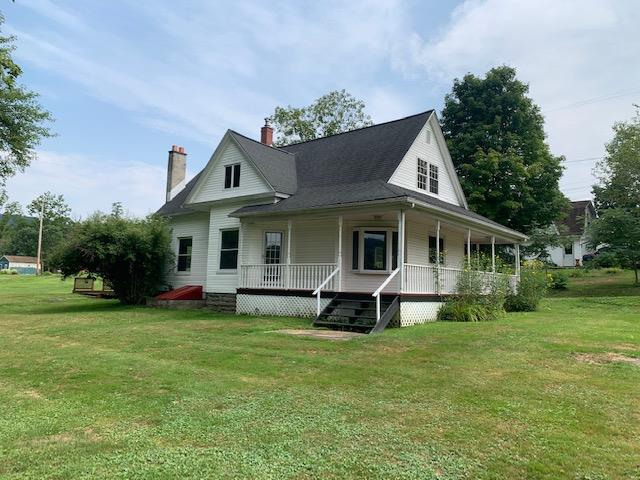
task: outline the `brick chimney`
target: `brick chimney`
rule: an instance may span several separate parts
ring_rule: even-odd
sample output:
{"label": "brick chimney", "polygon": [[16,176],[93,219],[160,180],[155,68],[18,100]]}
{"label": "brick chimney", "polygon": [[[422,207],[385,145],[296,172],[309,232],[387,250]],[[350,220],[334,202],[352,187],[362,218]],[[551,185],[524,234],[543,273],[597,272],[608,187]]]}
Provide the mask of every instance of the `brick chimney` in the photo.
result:
{"label": "brick chimney", "polygon": [[168,159],[166,198],[167,203],[185,186],[186,170],[186,157],[187,155],[183,146],[182,148],[174,144],[169,152]]}
{"label": "brick chimney", "polygon": [[262,143],[268,146],[272,146],[273,142],[273,129],[269,122],[268,116],[265,120],[265,125],[261,129],[261,143]]}

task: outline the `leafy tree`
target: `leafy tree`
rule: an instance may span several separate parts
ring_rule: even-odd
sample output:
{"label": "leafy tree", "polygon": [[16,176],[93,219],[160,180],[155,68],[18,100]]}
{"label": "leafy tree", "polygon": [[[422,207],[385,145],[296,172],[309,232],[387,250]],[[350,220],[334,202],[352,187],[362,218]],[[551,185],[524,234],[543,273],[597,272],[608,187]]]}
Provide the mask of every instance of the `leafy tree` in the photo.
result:
{"label": "leafy tree", "polygon": [[[43,138],[53,136],[47,125],[52,119],[51,114],[42,108],[38,102],[38,94],[27,89],[18,83],[22,70],[13,60],[11,54],[15,49],[13,36],[0,36],[0,191],[4,185],[7,178],[22,170],[28,166],[35,155],[34,150]],[[0,27],[4,21],[4,17],[0,13]]]}
{"label": "leafy tree", "polygon": [[614,137],[606,146],[606,156],[597,165],[595,171],[599,184],[592,187],[595,198],[595,203],[598,209],[617,208],[631,209],[640,208],[640,109],[638,109],[634,118],[628,122],[619,122],[613,125]]}
{"label": "leafy tree", "polygon": [[91,275],[101,277],[111,285],[118,299],[125,304],[141,304],[147,296],[155,294],[162,285],[163,272],[172,259],[170,231],[164,220],[154,217],[143,219],[132,219],[98,213],[76,225],[68,239],[62,245],[56,255],[55,263],[61,270],[64,277],[74,276],[80,272],[87,272]]}
{"label": "leafy tree", "polygon": [[35,199],[28,205],[27,209],[30,214],[38,219],[21,217],[16,217],[10,226],[8,234],[9,238],[6,250],[12,254],[33,256],[37,255],[37,250],[39,227],[39,218],[42,206],[44,203],[43,218],[43,237],[42,260],[45,265],[49,265],[50,258],[54,250],[65,241],[68,234],[73,225],[73,221],[70,216],[71,210],[62,195],[55,195],[50,192],[46,192]]}
{"label": "leafy tree", "polygon": [[590,239],[590,243],[594,248],[606,243],[610,252],[617,255],[622,261],[623,266],[633,269],[635,273],[635,283],[639,284],[638,275],[638,269],[640,266],[640,208],[636,208],[632,210],[627,210],[620,208],[610,208],[601,212],[599,217],[591,223],[588,232]]}
{"label": "leafy tree", "polygon": [[276,107],[275,112],[270,118],[275,128],[276,136],[275,144],[281,146],[302,141],[307,141],[372,125],[371,117],[364,112],[365,106],[363,101],[355,98],[344,90],[330,92],[314,101],[311,105],[304,107]]}
{"label": "leafy tree", "polygon": [[22,214],[21,206],[17,202],[3,203],[7,200],[5,195],[4,201],[0,201],[0,205],[4,205],[2,213],[0,215],[0,255],[6,253],[10,253],[8,249],[10,242],[12,233],[16,222],[21,218]]}
{"label": "leafy tree", "polygon": [[545,141],[544,122],[538,106],[528,96],[528,85],[516,79],[516,69],[506,66],[492,68],[483,79],[471,74],[455,80],[451,93],[445,95],[445,104],[442,114],[442,126],[454,164],[471,209],[495,221],[527,233],[537,228],[547,227],[568,208],[568,201],[559,190],[559,182],[563,169],[562,165],[563,157],[552,155]]}
{"label": "leafy tree", "polygon": [[523,257],[527,257],[536,258],[545,262],[550,262],[549,248],[558,247],[564,247],[570,240],[564,225],[559,224],[556,228],[551,227],[541,228],[536,228],[529,232],[529,239],[526,245],[521,247]]}

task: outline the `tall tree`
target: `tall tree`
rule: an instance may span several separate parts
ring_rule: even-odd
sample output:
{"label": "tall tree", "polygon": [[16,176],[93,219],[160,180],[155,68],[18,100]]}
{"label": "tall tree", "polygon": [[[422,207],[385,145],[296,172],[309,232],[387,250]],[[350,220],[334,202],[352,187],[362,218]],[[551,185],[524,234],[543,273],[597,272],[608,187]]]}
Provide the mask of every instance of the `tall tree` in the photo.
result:
{"label": "tall tree", "polygon": [[274,114],[270,118],[276,133],[276,145],[280,146],[302,141],[307,141],[372,125],[371,117],[364,112],[365,106],[363,101],[356,98],[344,90],[330,92],[314,101],[311,105],[304,107],[276,107]]}
{"label": "tall tree", "polygon": [[[38,102],[38,94],[19,84],[19,78],[23,71],[13,60],[12,53],[15,49],[13,36],[0,36],[0,191],[2,191],[7,178],[27,167],[35,155],[34,149],[39,145],[41,139],[52,135],[48,125],[52,119],[51,114],[42,108]],[[0,28],[5,18],[0,13]]]}
{"label": "tall tree", "polygon": [[634,209],[640,208],[640,108],[638,108],[635,117],[627,122],[618,122],[613,125],[614,137],[606,146],[606,155],[597,165],[595,171],[599,183],[593,187],[596,207],[601,210],[611,208]]}
{"label": "tall tree", "polygon": [[510,227],[527,233],[549,225],[566,211],[569,203],[559,189],[563,157],[552,155],[545,141],[544,121],[539,109],[528,95],[528,85],[516,79],[516,69],[506,66],[492,68],[483,79],[469,73],[461,79],[454,80],[452,91],[445,96],[445,104],[442,114],[442,125],[452,158],[471,209],[487,217]]}
{"label": "tall tree", "polygon": [[[74,223],[70,216],[71,210],[62,195],[55,195],[50,192],[46,192],[35,199],[28,205],[27,209],[30,214],[39,219],[42,205],[44,204],[43,227],[43,248],[42,253],[43,263],[48,264],[52,254],[61,244],[65,242]],[[21,217],[15,221],[10,233],[9,243],[7,249],[11,254],[35,256],[37,251],[39,221],[35,221],[31,218]]]}

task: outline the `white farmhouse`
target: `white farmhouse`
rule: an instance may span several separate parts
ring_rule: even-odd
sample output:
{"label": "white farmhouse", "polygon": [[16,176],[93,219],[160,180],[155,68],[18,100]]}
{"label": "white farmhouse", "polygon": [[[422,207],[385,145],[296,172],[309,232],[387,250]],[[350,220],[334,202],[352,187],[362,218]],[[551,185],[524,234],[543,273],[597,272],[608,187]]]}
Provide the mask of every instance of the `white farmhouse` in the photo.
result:
{"label": "white farmhouse", "polygon": [[591,200],[584,200],[582,201],[573,201],[567,215],[560,224],[559,228],[554,226],[561,234],[567,236],[567,243],[562,247],[555,247],[547,249],[552,262],[559,267],[570,267],[581,266],[584,255],[593,253],[596,250],[590,247],[587,235],[587,229],[592,220],[596,218],[596,212],[594,204]]}
{"label": "white farmhouse", "polygon": [[201,285],[208,305],[223,310],[249,314],[316,316],[315,324],[339,328],[352,327],[380,330],[397,312],[402,326],[433,320],[445,295],[453,293],[458,275],[480,245],[508,244],[518,246],[526,236],[469,210],[435,113],[430,110],[413,116],[336,135],[277,148],[272,146],[273,129],[267,124],[261,130],[261,143],[228,129],[205,168],[185,185],[186,157],[183,148],[174,146],[169,153],[167,201],[157,213],[170,218],[176,262],[166,281],[173,287]]}

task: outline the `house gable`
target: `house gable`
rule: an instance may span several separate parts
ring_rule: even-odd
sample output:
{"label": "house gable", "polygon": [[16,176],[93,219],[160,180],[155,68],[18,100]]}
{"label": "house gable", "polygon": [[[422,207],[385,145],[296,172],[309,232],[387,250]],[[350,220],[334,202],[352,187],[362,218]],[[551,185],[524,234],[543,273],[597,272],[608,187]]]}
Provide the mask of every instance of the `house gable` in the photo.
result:
{"label": "house gable", "polygon": [[[467,208],[467,203],[455,171],[446,143],[435,114],[432,114],[420,131],[405,155],[388,181],[388,183],[434,197],[451,204]],[[418,159],[438,167],[438,194],[434,194],[429,191],[428,185],[426,190],[418,187]]]}
{"label": "house gable", "polygon": [[[274,190],[256,167],[252,160],[242,149],[238,143],[229,132],[227,132],[206,166],[201,173],[191,192],[185,200],[185,204],[194,204],[234,198],[274,193]],[[240,165],[240,183],[239,187],[225,188],[225,167],[229,165]]]}

